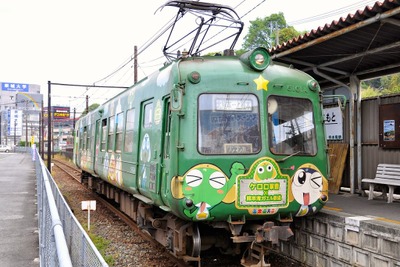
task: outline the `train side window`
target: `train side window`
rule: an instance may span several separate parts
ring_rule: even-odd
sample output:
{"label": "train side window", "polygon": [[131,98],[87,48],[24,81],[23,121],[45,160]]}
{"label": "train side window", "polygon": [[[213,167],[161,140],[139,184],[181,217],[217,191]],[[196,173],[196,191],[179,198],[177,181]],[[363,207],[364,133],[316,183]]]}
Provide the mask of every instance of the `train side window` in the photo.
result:
{"label": "train side window", "polygon": [[309,99],[273,95],[268,98],[268,128],[269,144],[271,152],[275,154],[280,154],[289,155],[293,154],[300,155],[315,155],[317,151],[315,126],[314,121],[314,115],[312,103]]}
{"label": "train side window", "polygon": [[261,143],[260,120],[258,98],[252,94],[201,94],[198,100],[198,151],[202,154],[253,154],[258,153],[261,149]]}
{"label": "train side window", "polygon": [[95,135],[95,124],[92,124],[91,127],[91,134],[87,135],[90,137],[89,140],[88,145],[89,143],[89,149],[92,149],[93,148],[93,144]]}
{"label": "train side window", "polygon": [[117,113],[116,122],[116,150],[117,152],[121,152],[122,150],[123,132],[123,114],[122,112],[118,114]]}
{"label": "train side window", "polygon": [[167,103],[165,113],[167,116],[165,119],[165,129],[164,152],[164,158],[169,158],[170,148],[170,134],[171,116],[170,101],[171,100],[167,99]]}
{"label": "train side window", "polygon": [[150,104],[146,104],[144,108],[144,125],[143,123],[144,128],[148,128],[152,127],[153,119],[153,103],[148,103]]}
{"label": "train side window", "polygon": [[87,149],[87,137],[88,139],[87,135],[88,137],[87,130],[87,126],[84,127],[83,138],[83,143],[82,147],[83,149]]}
{"label": "train side window", "polygon": [[134,131],[135,113],[135,109],[130,109],[129,111],[128,109],[126,116],[126,121],[125,136],[124,151],[127,153],[131,153],[133,150],[133,143]]}
{"label": "train side window", "polygon": [[109,152],[113,151],[114,147],[114,143],[115,139],[114,135],[115,129],[115,116],[111,116],[109,119],[109,125],[108,140],[108,144],[107,148]]}
{"label": "train side window", "polygon": [[103,119],[102,122],[102,129],[101,146],[101,151],[105,151],[106,149],[106,141],[107,137],[106,139],[107,133],[107,119]]}
{"label": "train side window", "polygon": [[101,135],[100,131],[101,127],[100,128],[101,122],[101,120],[97,120],[96,123],[96,128],[94,129],[93,136],[95,136],[95,143],[96,149],[95,147],[96,154],[97,156],[98,150],[100,147],[100,142],[101,138],[100,140]]}
{"label": "train side window", "polygon": [[79,145],[80,149],[84,149],[84,144],[83,139],[84,141],[83,137],[84,139],[83,129],[81,128],[80,130],[81,134],[79,134]]}

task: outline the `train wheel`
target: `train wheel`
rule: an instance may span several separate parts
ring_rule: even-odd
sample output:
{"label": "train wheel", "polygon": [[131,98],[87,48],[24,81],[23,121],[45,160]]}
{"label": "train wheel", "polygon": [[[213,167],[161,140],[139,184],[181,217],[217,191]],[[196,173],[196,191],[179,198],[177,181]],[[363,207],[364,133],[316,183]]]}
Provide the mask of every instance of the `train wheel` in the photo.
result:
{"label": "train wheel", "polygon": [[[201,242],[200,231],[199,227],[196,223],[194,224],[193,225],[193,230],[191,244],[192,244],[191,249],[191,254],[190,256],[194,257],[198,257],[200,256],[201,248]],[[190,251],[189,249],[188,251]]]}

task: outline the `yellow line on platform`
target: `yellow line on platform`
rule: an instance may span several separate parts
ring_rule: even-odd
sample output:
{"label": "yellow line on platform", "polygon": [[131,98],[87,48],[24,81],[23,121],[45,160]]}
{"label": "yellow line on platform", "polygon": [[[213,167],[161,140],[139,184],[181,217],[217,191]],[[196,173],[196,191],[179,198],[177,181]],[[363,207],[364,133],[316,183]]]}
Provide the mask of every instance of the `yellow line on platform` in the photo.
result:
{"label": "yellow line on platform", "polygon": [[325,209],[335,211],[339,211],[339,212],[343,210],[344,209],[338,208],[333,207],[325,206],[322,208]]}
{"label": "yellow line on platform", "polygon": [[387,222],[389,223],[400,224],[400,221],[396,220],[393,220],[382,217],[377,217],[373,219],[377,220]]}

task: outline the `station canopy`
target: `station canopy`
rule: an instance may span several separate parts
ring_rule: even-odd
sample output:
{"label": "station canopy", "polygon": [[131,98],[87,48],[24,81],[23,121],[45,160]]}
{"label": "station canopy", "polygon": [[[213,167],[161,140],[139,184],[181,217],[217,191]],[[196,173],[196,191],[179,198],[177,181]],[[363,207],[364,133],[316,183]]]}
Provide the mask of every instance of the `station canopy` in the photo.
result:
{"label": "station canopy", "polygon": [[315,78],[320,84],[323,89],[329,88],[338,85],[333,80],[349,85],[349,77],[353,75],[359,79],[364,80],[400,72],[400,0],[386,0],[374,4],[347,16],[320,27],[306,34],[293,39],[281,45],[274,47],[269,51],[274,61],[292,65],[296,68],[306,72]]}

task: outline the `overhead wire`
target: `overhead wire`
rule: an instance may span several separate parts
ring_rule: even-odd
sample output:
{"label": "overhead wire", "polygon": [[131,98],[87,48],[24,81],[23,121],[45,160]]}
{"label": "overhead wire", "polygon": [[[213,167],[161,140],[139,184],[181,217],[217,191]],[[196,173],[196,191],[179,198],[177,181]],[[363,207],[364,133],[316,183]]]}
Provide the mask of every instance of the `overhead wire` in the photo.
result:
{"label": "overhead wire", "polygon": [[299,25],[311,22],[316,21],[322,20],[331,17],[354,11],[355,8],[365,7],[368,4],[376,2],[374,1],[368,0],[364,0],[359,2],[333,10],[324,13],[309,17],[289,22],[288,21],[288,25]]}
{"label": "overhead wire", "polygon": [[[350,12],[356,8],[364,6],[375,1],[368,0],[364,0],[356,3],[327,12],[317,15],[293,21],[287,23],[290,25],[298,25],[324,19],[340,14],[344,12]],[[173,26],[176,16],[171,17],[165,24],[144,43],[139,47],[136,56],[140,55],[142,53],[146,50],[169,29]],[[99,83],[103,83],[105,84],[114,76],[127,66],[135,59],[135,55],[131,54],[124,62],[113,71],[104,77],[98,80],[93,83],[95,85]],[[143,62],[138,63],[138,68],[146,75],[144,68],[151,68],[156,66],[162,64],[162,63],[153,64],[155,62],[164,57],[162,56]],[[243,18],[252,12],[267,0],[262,0],[257,4],[255,5],[239,18]],[[133,68],[131,67],[126,71],[122,75],[118,80],[119,83],[131,70]],[[239,4],[234,7],[235,9],[240,6],[248,0],[242,0]],[[92,96],[98,92],[98,89],[90,95]],[[147,66],[145,64],[152,64]],[[206,41],[209,41],[212,37]]]}

